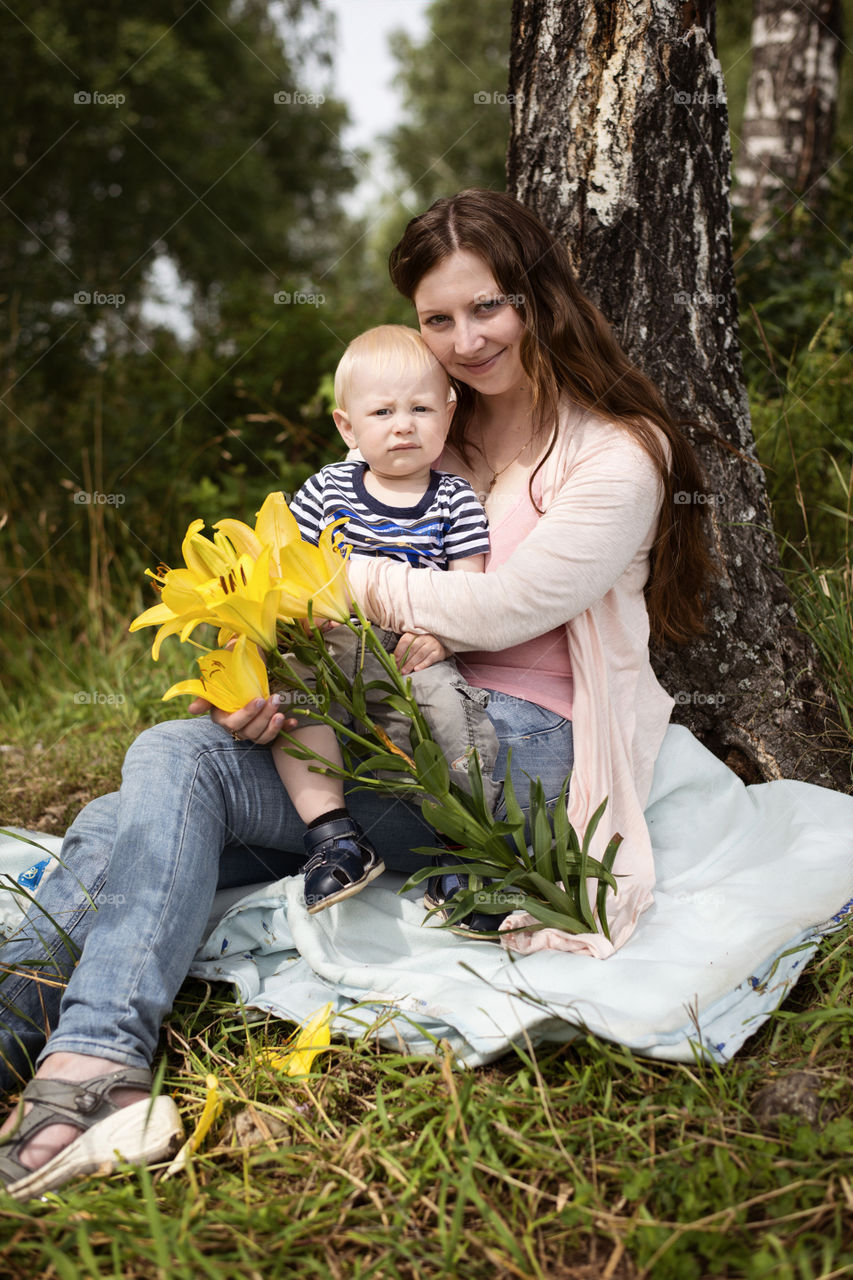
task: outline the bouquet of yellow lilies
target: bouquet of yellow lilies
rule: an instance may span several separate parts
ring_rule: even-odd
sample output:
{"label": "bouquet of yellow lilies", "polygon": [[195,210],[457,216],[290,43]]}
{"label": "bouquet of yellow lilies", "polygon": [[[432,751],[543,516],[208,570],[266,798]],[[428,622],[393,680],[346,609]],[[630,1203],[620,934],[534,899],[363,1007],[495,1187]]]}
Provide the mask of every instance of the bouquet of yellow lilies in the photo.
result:
{"label": "bouquet of yellow lilies", "polygon": [[158,625],[151,653],[156,661],[164,639],[176,633],[184,643],[203,622],[219,627],[218,647],[198,660],[202,678],[178,683],[165,694],[163,700],[183,694],[199,695],[228,713],[242,708],[251,698],[269,696],[267,668],[257,649],[274,655],[277,651],[279,625],[309,617],[309,604],[317,614],[342,622],[350,618],[344,558],[332,545],[333,526],[324,530],[317,547],[303,541],[282,493],[269,494],[258,514],[254,529],[235,519],[217,521],[213,540],[202,535],[203,520],[192,521],[181,546],[185,568],[146,570],[159,589],[161,601],[131,622],[130,631]]}
{"label": "bouquet of yellow lilies", "polygon": [[[420,801],[425,820],[454,843],[454,857],[467,862],[473,887],[459,898],[450,925],[473,910],[501,906],[526,911],[541,923],[575,933],[607,929],[605,903],[607,888],[617,886],[611,869],[621,837],[614,835],[601,862],[589,856],[589,843],[607,802],[601,803],[581,842],[566,819],[565,792],[550,815],[539,779],[531,781],[529,819],[532,847],[525,842],[525,820],[507,774],[504,789],[507,819],[497,821],[486,803],[476,753],[469,772],[470,796],[450,781],[448,765],[412,695],[411,686],[349,595],[345,556],[334,546],[335,525],[325,528],[317,546],[304,542],[282,493],[272,493],[264,501],[253,528],[233,518],[217,521],[212,539],[202,534],[203,520],[192,521],[182,544],[184,567],[146,571],[160,592],[160,601],[132,621],[130,631],[157,626],[151,655],[157,660],[163,640],[172,634],[204,650],[197,662],[201,676],[174,684],[163,696],[198,695],[223,711],[234,712],[256,697],[269,697],[271,675],[282,687],[311,693],[307,706],[290,706],[287,713],[326,723],[338,732],[344,761],[340,774],[363,787],[402,794]],[[401,751],[369,716],[365,682],[359,673],[351,684],[329,654],[315,616],[357,629],[361,643],[379,660],[386,677],[379,687],[383,696],[410,718],[411,755]],[[316,761],[316,767],[335,768],[285,732],[282,748]],[[218,627],[217,649],[206,649],[190,637],[202,623]],[[442,870],[459,871],[458,863],[441,869],[429,862],[409,880],[407,888]],[[309,691],[290,658],[313,671],[314,685]],[[416,850],[426,856],[444,852],[444,845]],[[588,881],[598,881],[594,908],[588,893]],[[335,715],[342,710],[350,719],[346,725]]]}

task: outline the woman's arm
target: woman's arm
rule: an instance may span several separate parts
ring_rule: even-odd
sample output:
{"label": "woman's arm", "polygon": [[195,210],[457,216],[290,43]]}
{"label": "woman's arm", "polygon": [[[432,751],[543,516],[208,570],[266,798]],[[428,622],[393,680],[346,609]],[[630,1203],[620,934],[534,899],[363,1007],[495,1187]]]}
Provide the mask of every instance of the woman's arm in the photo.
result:
{"label": "woman's arm", "polygon": [[385,559],[354,559],[349,568],[353,593],[368,617],[390,630],[432,632],[452,651],[479,650],[496,651],[524,642],[570,620],[604,597],[627,569],[657,522],[662,490],[658,469],[647,453],[627,435],[610,434],[586,449],[574,464],[563,487],[537,525],[499,569],[487,574],[428,574]]}
{"label": "woman's arm", "polygon": [[[448,649],[434,636],[427,633],[419,634],[403,632],[394,651],[394,656],[399,665],[402,674],[407,675],[445,660],[450,656]],[[483,573],[485,566],[485,555],[474,555],[452,561],[448,564],[447,571]]]}

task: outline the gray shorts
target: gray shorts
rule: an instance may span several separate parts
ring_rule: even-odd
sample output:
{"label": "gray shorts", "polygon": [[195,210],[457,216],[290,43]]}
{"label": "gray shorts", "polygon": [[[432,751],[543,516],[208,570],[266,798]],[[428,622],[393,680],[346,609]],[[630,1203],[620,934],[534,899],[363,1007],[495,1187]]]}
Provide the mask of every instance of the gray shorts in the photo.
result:
{"label": "gray shorts", "polygon": [[[433,736],[447,759],[452,781],[469,793],[468,764],[474,749],[478,753],[487,802],[493,810],[501,794],[501,784],[491,779],[498,753],[498,737],[486,710],[489,699],[488,691],[468,685],[451,659],[410,674],[412,692]],[[331,629],[325,636],[326,648],[351,683],[363,658],[362,674],[366,685],[387,679],[379,662],[368,648],[361,652],[360,633],[345,625]],[[385,702],[381,690],[367,688],[366,693],[369,714],[399,749],[411,755],[410,718]],[[399,638],[395,633],[378,627],[373,629],[385,649],[392,653]],[[295,661],[294,667],[307,684],[311,685],[311,671]],[[346,717],[338,707],[335,713],[346,722]]]}

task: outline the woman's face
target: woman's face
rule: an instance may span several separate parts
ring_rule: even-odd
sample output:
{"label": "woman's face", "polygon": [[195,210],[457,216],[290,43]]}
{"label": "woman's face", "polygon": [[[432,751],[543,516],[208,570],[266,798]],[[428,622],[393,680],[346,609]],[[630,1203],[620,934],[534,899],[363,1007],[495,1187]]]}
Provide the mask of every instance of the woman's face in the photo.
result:
{"label": "woman's face", "polygon": [[520,348],[524,325],[510,298],[503,294],[485,260],[468,250],[457,250],[424,276],[415,290],[414,301],[421,333],[427,345],[449,374],[483,395],[490,396],[517,390],[528,382],[521,360]]}

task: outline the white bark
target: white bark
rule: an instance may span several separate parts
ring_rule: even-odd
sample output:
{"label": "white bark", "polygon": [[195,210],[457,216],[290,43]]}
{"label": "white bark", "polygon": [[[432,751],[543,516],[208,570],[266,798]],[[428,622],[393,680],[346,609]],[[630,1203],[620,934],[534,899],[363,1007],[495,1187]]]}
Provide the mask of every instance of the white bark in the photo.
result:
{"label": "white bark", "polygon": [[830,160],[838,94],[840,7],[838,0],[814,0],[809,4],[780,0],[755,0],[752,34],[753,61],[735,173],[734,201],[753,213],[756,234],[774,202],[789,204],[800,196],[814,203],[826,183],[824,176]]}

